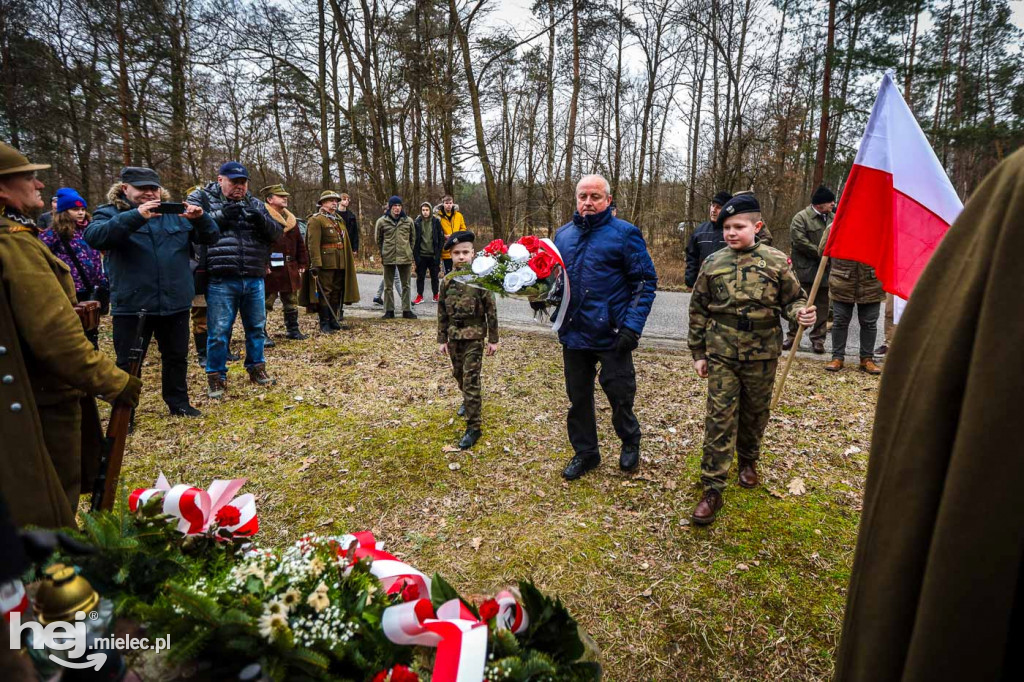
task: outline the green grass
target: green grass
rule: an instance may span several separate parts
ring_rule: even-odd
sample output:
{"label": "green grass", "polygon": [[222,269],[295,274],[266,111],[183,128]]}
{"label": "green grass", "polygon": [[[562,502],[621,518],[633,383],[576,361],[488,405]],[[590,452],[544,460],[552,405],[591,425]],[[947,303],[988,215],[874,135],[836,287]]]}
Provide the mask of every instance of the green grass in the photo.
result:
{"label": "green grass", "polygon": [[[257,494],[263,544],[283,544],[308,531],[339,532],[369,529],[395,554],[427,573],[441,572],[465,595],[488,595],[526,576],[561,596],[601,649],[608,680],[823,678],[830,676],[855,541],[877,380],[852,371],[826,376],[819,362],[797,361],[787,386],[787,396],[768,428],[759,489],[744,491],[730,481],[718,522],[707,529],[688,525],[697,498],[705,384],[694,376],[687,352],[656,350],[639,352],[637,411],[644,433],[642,466],[631,476],[616,469],[617,447],[606,402],[598,389],[598,414],[605,459],[600,469],[569,485],[559,475],[571,452],[563,426],[566,408],[559,347],[554,340],[525,334],[505,333],[498,356],[484,360],[484,437],[472,452],[451,451],[464,427],[454,413],[460,401],[446,358],[438,355],[431,323],[355,319],[351,331],[301,342],[280,341],[268,354],[268,369],[278,385],[263,390],[247,383],[241,366],[231,366],[228,400],[208,404],[201,370],[192,367],[191,390],[205,416],[195,421],[168,417],[160,399],[156,352],[144,371],[147,388],[125,462],[126,489],[150,485],[162,470],[170,481],[204,486],[217,477],[249,477],[243,491]],[[806,481],[807,494],[793,496],[786,487],[795,476]],[[272,314],[272,327],[279,333],[280,313]]]}

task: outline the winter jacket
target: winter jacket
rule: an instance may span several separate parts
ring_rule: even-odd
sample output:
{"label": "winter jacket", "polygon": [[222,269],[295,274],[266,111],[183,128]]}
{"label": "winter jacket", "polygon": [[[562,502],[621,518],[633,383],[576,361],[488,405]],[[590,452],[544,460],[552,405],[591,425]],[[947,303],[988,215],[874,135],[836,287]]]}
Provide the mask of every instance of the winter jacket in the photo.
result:
{"label": "winter jacket", "polygon": [[347,208],[339,214],[343,218],[349,238],[352,251],[355,253],[359,251],[360,237],[358,223],[356,214]]}
{"label": "winter jacket", "polygon": [[[189,243],[214,244],[220,235],[217,226],[206,211],[200,218],[191,221],[180,215],[156,215],[148,220],[126,199],[119,182],[111,187],[107,195],[108,203],[97,208],[93,215],[93,221],[84,232],[85,241],[95,249],[106,252],[110,281],[111,315],[133,315],[144,309],[150,315],[169,315],[189,309],[195,292],[189,261]],[[165,191],[162,200],[169,200]]]}
{"label": "winter jacket", "polygon": [[415,226],[412,219],[402,211],[398,219],[391,218],[390,213],[382,216],[377,220],[375,228],[376,239],[381,255],[383,265],[390,265],[411,264],[413,260],[415,233]]}
{"label": "winter jacket", "polygon": [[[467,229],[463,215],[459,212],[459,208],[458,204],[453,204],[453,209],[451,214],[444,213],[443,203],[434,207],[434,215],[440,220],[443,233],[443,239],[446,240],[453,233],[459,231],[463,231]],[[450,251],[443,249],[441,258],[446,259],[451,259]]]}
{"label": "winter jacket", "polygon": [[[863,304],[870,303],[879,303],[885,299],[885,293],[880,282],[877,278],[874,270],[871,266],[850,260],[829,259],[830,271],[828,279],[830,298],[838,302]],[[819,245],[820,251],[824,252],[831,228],[830,225],[825,231]]]}
{"label": "winter jacket", "polygon": [[708,256],[727,246],[723,236],[723,231],[710,221],[705,221],[698,226],[691,237],[686,248],[686,266],[684,278],[686,286],[693,287],[697,279],[701,266]]}
{"label": "winter jacket", "polygon": [[[792,266],[802,284],[807,284],[814,281],[820,261],[819,243],[825,230],[832,222],[833,214],[819,214],[812,206],[808,206],[794,216],[791,223],[790,231]],[[820,287],[828,287],[827,271],[821,282]]]}
{"label": "winter jacket", "polygon": [[[73,237],[67,240],[63,239],[52,227],[40,233],[40,239],[48,246],[52,253],[69,266],[76,290],[80,294],[91,294],[94,288],[109,289],[108,278],[104,270],[101,254],[87,243],[84,238],[84,233],[88,226],[84,227],[76,226]],[[82,280],[83,273],[88,281]],[[77,258],[78,266],[74,263]],[[74,258],[70,257],[73,252]]]}
{"label": "winter jacket", "polygon": [[423,224],[424,219],[422,214],[415,219],[415,257],[432,257],[436,263],[440,263],[445,238],[440,220],[436,217],[429,218],[430,224],[430,234],[424,235]]}
{"label": "winter jacket", "polygon": [[557,230],[554,241],[566,265],[571,294],[567,311],[558,313],[566,318],[558,332],[560,341],[566,348],[604,351],[612,349],[620,329],[626,327],[638,335],[642,333],[655,297],[657,274],[640,230],[628,222],[611,216],[610,209],[586,218],[576,213],[572,221]]}
{"label": "winter jacket", "polygon": [[[267,270],[271,245],[282,236],[283,227],[271,218],[266,211],[263,203],[248,193],[239,202],[230,202],[223,195],[217,182],[212,182],[204,188],[195,190],[187,199],[188,203],[201,206],[217,224],[220,232],[220,240],[208,247],[205,260],[207,275],[211,277],[254,277],[263,278]],[[244,215],[225,215],[224,210],[237,211],[236,205],[244,211]]]}

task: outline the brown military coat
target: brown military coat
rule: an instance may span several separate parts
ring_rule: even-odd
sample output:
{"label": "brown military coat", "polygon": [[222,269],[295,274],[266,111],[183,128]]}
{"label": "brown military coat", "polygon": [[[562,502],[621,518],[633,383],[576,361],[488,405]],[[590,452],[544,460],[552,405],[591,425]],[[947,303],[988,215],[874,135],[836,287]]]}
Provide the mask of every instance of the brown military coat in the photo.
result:
{"label": "brown military coat", "polygon": [[[266,207],[272,218],[284,227],[283,235],[271,245],[270,273],[265,276],[265,293],[298,292],[302,285],[300,269],[307,269],[309,261],[307,250],[294,215],[286,211],[282,214],[268,206]],[[273,263],[278,259],[274,254],[281,254],[284,260],[284,265],[275,267]]]}
{"label": "brown military coat", "polygon": [[[829,291],[831,299],[845,303],[877,303],[885,300],[885,293],[880,282],[877,278],[874,270],[871,266],[849,260],[829,259],[830,271],[828,281]],[[831,224],[825,231],[820,242],[819,251],[823,253],[831,230]]]}
{"label": "brown military coat", "polygon": [[[91,481],[81,481],[82,460],[93,460],[98,453],[98,417],[90,396],[100,396],[112,402],[130,379],[107,355],[95,350],[84,334],[78,315],[74,311],[75,289],[69,268],[52,254],[38,238],[34,229],[0,216],[0,283],[3,287],[0,308],[0,429],[5,443],[0,450],[0,490],[8,501],[15,523],[51,526],[74,525],[73,504],[77,504],[77,487],[90,487]],[[82,447],[83,432],[90,435],[87,449]]]}
{"label": "brown military coat", "polygon": [[[345,224],[340,212],[332,215],[319,212],[308,218],[306,241],[310,268],[345,270],[345,288],[341,303],[350,304],[360,301],[357,273],[352,248]],[[299,303],[312,312],[318,308],[316,283],[307,270],[303,276],[299,299]]]}

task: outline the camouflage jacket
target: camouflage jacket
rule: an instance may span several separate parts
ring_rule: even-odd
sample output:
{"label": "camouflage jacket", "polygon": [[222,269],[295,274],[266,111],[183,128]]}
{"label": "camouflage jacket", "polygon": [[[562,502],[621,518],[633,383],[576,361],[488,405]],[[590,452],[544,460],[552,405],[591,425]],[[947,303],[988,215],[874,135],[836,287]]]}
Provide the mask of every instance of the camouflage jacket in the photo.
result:
{"label": "camouflage jacket", "polygon": [[470,286],[454,280],[445,280],[441,287],[438,306],[438,343],[446,343],[450,340],[471,340],[487,338],[489,343],[498,343],[498,322],[494,294],[488,291]]}
{"label": "camouflage jacket", "polygon": [[806,297],[786,255],[777,249],[756,242],[753,246],[744,250],[723,249],[710,256],[704,263],[694,286],[689,309],[689,347],[695,360],[711,355],[744,361],[774,359],[781,354],[781,335],[780,314],[795,323],[797,311],[806,305]]}

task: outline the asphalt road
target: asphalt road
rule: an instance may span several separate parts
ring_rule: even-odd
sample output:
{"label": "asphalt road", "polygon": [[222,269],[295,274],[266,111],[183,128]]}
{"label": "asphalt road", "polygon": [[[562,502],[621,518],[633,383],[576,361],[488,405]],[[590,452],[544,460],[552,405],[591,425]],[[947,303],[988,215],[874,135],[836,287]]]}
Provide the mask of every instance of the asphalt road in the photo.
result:
{"label": "asphalt road", "polygon": [[[652,310],[648,318],[641,345],[674,348],[685,348],[688,331],[688,312],[690,293],[658,291]],[[517,299],[497,297],[500,324],[522,330],[551,334],[549,323],[540,323],[534,320],[532,311],[526,302]],[[383,308],[373,303],[373,299],[382,280],[382,276],[373,274],[358,274],[361,299],[358,304],[346,307],[346,311],[362,316],[371,316],[375,313],[383,314]],[[847,353],[848,362],[857,360],[860,328],[856,314],[850,326]],[[425,302],[412,308],[422,318],[436,318],[436,305],[431,301],[429,279],[425,284]],[[815,355],[810,352],[810,344],[806,337],[802,339],[800,356],[831,359],[831,333],[826,337],[826,355]],[[873,348],[881,344],[884,307],[879,319],[878,332]],[[400,299],[396,293],[396,311],[401,309]],[[415,299],[415,275],[413,275],[413,299]]]}

